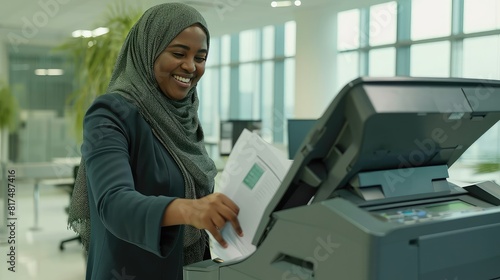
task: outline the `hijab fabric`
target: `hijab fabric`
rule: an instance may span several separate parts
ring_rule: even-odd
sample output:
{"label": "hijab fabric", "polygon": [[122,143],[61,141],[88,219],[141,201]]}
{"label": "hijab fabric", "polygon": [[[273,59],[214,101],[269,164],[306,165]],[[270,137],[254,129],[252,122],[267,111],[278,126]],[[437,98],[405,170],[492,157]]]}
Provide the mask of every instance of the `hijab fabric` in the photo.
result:
{"label": "hijab fabric", "polygon": [[[138,110],[151,127],[154,134],[170,154],[178,165],[184,177],[185,189],[185,197],[192,199],[200,198],[212,192],[217,171],[214,162],[209,158],[204,145],[204,135],[197,114],[199,104],[196,87],[192,88],[185,98],[181,100],[173,100],[166,97],[157,84],[154,74],[154,63],[156,59],[177,35],[186,28],[196,24],[204,30],[207,36],[207,47],[209,43],[209,34],[205,20],[199,12],[190,6],[179,3],[168,3],[155,6],[147,10],[129,32],[120,52],[106,93],[118,93],[137,106]],[[81,235],[82,242],[87,250],[90,239],[90,218],[84,159],[82,159],[76,181],[69,212],[69,226]],[[206,243],[206,233],[186,224],[184,232],[184,264],[202,261]]]}

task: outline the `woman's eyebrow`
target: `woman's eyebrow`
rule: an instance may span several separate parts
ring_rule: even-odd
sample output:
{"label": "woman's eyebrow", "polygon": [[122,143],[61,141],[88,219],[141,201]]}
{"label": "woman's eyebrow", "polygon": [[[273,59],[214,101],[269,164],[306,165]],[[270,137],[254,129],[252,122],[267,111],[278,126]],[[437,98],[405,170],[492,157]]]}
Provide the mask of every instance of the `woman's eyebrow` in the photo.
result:
{"label": "woman's eyebrow", "polygon": [[[182,44],[172,44],[174,45],[170,45],[169,48],[181,48],[186,50],[190,50],[190,47]],[[198,50],[198,53],[206,53],[209,51],[206,49],[202,49]]]}

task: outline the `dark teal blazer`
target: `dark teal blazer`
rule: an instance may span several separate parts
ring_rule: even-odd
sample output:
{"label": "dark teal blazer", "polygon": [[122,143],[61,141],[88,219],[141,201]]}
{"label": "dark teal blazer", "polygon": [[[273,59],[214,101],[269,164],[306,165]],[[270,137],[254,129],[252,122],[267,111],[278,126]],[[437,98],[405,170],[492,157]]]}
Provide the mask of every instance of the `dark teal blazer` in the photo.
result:
{"label": "dark teal blazer", "polygon": [[82,154],[86,166],[91,222],[91,239],[88,255],[86,279],[99,280],[121,279],[148,280],[164,279],[173,280],[182,280],[183,252],[183,226],[161,227],[162,217],[167,206],[175,199],[184,196],[184,180],[179,168],[167,151],[153,134],[150,126],[140,114],[135,106],[118,94],[106,94],[97,98],[88,110],[84,119]]}

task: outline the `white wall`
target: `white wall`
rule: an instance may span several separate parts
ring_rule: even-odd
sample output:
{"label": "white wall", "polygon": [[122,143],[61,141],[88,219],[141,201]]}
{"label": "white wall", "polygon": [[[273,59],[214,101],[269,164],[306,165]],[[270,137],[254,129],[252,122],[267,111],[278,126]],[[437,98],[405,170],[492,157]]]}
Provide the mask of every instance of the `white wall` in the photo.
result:
{"label": "white wall", "polygon": [[336,95],[338,93],[335,89],[339,88],[336,82],[336,66],[337,62],[336,51],[337,13],[343,11],[356,8],[367,7],[371,5],[389,2],[388,0],[360,0],[356,1],[340,0],[328,5],[325,5],[320,8],[306,9],[298,8],[295,14],[296,28],[296,44],[295,101],[294,118],[319,118]]}
{"label": "white wall", "polygon": [[327,107],[328,103],[334,97],[336,55],[335,51],[336,43],[336,14],[329,9],[304,9],[296,13],[296,36],[295,77],[295,101],[294,118],[319,118]]}

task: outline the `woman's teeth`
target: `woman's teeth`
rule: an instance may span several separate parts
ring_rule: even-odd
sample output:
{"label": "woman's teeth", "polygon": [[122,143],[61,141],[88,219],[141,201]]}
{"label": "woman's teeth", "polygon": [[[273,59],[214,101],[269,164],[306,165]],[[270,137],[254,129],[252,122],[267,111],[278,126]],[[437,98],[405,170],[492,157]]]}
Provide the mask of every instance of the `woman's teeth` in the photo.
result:
{"label": "woman's teeth", "polygon": [[174,77],[175,79],[184,83],[189,83],[190,81],[190,79],[188,78],[186,78],[174,75]]}

